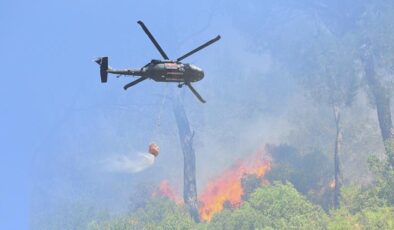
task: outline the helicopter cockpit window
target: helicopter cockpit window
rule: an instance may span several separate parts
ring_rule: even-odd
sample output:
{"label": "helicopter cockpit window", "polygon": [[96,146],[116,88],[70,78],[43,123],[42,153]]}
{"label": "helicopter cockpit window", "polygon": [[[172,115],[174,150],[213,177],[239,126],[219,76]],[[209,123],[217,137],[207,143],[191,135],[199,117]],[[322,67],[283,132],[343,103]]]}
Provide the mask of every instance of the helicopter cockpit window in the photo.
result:
{"label": "helicopter cockpit window", "polygon": [[191,64],[189,65],[191,69],[199,71],[201,71],[203,70],[198,67],[194,65]]}

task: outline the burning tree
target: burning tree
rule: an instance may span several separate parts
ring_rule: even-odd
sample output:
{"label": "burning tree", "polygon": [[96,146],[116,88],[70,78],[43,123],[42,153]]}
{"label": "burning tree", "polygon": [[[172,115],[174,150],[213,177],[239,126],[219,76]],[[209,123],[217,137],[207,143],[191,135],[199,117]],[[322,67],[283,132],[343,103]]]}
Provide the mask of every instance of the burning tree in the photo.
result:
{"label": "burning tree", "polygon": [[[211,180],[202,191],[198,201],[200,205],[197,215],[199,215],[198,218],[206,222],[210,221],[213,216],[225,209],[231,209],[238,208],[242,205],[243,201],[247,199],[252,192],[263,184],[268,184],[268,181],[264,177],[265,173],[271,169],[271,165],[270,160],[266,157],[264,149],[242,160],[239,160],[233,165],[218,176]],[[154,197],[165,197],[180,205],[180,197],[175,189],[170,186],[169,182],[165,180],[161,182],[159,186],[153,194]],[[191,195],[184,192],[185,205],[190,213],[190,206],[186,202],[187,195]],[[188,177],[189,181],[185,179],[185,184],[190,182]]]}
{"label": "burning tree", "polygon": [[225,171],[218,177],[210,181],[201,194],[199,200],[201,204],[199,211],[201,220],[206,221],[210,221],[214,214],[222,211],[225,207],[232,208],[236,208],[241,206],[245,193],[243,185],[245,185],[245,178],[248,175],[253,175],[260,179],[260,184],[266,181],[262,179],[264,175],[271,167],[270,161],[265,158],[264,151],[258,151],[258,152],[245,160],[241,160]]}
{"label": "burning tree", "polygon": [[169,181],[165,180],[163,180],[153,193],[152,196],[155,197],[165,197],[177,204],[182,204],[181,198],[180,197],[175,189],[170,185]]}

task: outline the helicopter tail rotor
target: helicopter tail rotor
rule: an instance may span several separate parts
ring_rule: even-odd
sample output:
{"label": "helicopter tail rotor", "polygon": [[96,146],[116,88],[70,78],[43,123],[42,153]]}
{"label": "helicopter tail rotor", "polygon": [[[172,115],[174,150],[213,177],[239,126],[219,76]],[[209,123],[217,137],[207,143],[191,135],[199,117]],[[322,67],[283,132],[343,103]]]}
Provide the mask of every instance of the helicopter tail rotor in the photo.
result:
{"label": "helicopter tail rotor", "polygon": [[100,72],[101,82],[103,83],[107,82],[107,78],[108,74],[107,69],[108,71],[108,57],[100,57],[95,60],[96,63],[100,65]]}

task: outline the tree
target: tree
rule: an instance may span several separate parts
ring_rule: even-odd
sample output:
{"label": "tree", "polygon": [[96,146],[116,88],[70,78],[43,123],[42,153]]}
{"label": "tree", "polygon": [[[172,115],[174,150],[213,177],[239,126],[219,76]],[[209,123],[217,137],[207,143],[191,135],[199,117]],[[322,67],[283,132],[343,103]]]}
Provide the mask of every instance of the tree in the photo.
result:
{"label": "tree", "polygon": [[327,216],[322,209],[312,204],[304,197],[289,183],[284,184],[279,182],[274,182],[273,185],[269,185],[258,188],[242,206],[241,208],[233,210],[226,210],[214,216],[212,220],[208,225],[208,229],[324,229],[327,220]]}
{"label": "tree", "polygon": [[[311,4],[312,8],[318,12],[319,17],[322,22],[331,32],[337,36],[340,34],[353,34],[357,39],[352,42],[357,51],[357,59],[361,60],[363,67],[364,76],[372,98],[377,114],[378,120],[383,142],[394,141],[394,130],[392,122],[391,109],[390,105],[393,78],[394,54],[394,45],[391,43],[394,38],[394,26],[391,24],[394,19],[394,7],[391,1],[387,0],[369,1],[358,1],[356,5],[351,0],[341,1],[336,0],[334,1],[325,1],[325,4]],[[388,151],[385,143],[386,152]],[[336,13],[336,17],[332,16]]]}
{"label": "tree", "polygon": [[327,210],[332,206],[332,188],[329,187],[329,184],[332,179],[332,170],[329,166],[331,162],[323,152],[318,150],[309,151],[301,153],[293,147],[288,145],[283,144],[276,146],[271,146],[267,149],[273,159],[272,169],[267,173],[266,178],[271,181],[279,180],[279,181],[292,183],[297,190],[302,194],[308,197],[308,199],[318,204]]}
{"label": "tree", "polygon": [[[394,7],[390,1],[381,0],[367,5],[365,12],[359,23],[359,28],[358,32],[362,40],[360,51],[360,58],[362,61],[364,69],[364,76],[373,100],[376,110],[383,142],[385,143],[386,153],[388,153],[387,142],[394,142],[394,131],[391,112],[391,99],[393,86],[392,84],[393,80],[394,54],[394,45],[391,43],[394,38],[394,26],[392,26]],[[394,168],[394,161],[391,163]]]}
{"label": "tree", "polygon": [[206,224],[208,229],[229,229],[227,230],[234,229],[262,229],[266,226],[269,226],[270,221],[268,217],[263,216],[256,210],[251,207],[249,203],[245,203],[241,208],[233,210],[226,209],[219,213],[214,216],[210,223]]}
{"label": "tree", "polygon": [[87,206],[86,204],[79,202],[73,202],[61,205],[54,210],[53,209],[51,215],[41,217],[38,219],[39,216],[33,216],[31,225],[31,229],[35,229],[44,230],[48,229],[52,230],[71,229],[81,230],[86,229],[89,223],[94,220],[98,220],[100,221],[109,219],[109,213],[105,210],[101,210],[96,208],[92,206]]}
{"label": "tree", "polygon": [[[333,125],[336,129],[333,154],[334,162],[334,170],[335,185],[334,206],[339,207],[340,188],[342,183],[340,160],[342,154],[343,136],[343,126],[341,118],[342,111],[351,104],[358,88],[359,80],[355,63],[355,48],[354,37],[349,34],[349,29],[355,26],[354,19],[359,16],[360,8],[350,1],[341,1],[337,0],[331,1],[299,1],[295,2],[284,0],[274,3],[255,3],[265,5],[263,10],[269,23],[263,23],[259,29],[251,30],[260,48],[255,50],[267,50],[277,62],[281,63],[288,71],[303,87],[312,100],[320,106],[329,106],[332,111]],[[351,7],[342,7],[346,5]]]}
{"label": "tree", "polygon": [[351,184],[342,188],[342,193],[341,208],[346,209],[350,214],[354,215],[360,212],[365,209],[373,209],[385,206],[385,201],[379,198],[377,193],[377,189],[369,187],[364,188],[359,185],[355,184]]}
{"label": "tree", "polygon": [[[359,185],[348,185],[342,189],[342,198],[340,208],[331,212],[331,221],[329,222],[328,229],[393,229],[394,225],[394,211],[393,206],[387,206],[394,204],[394,197],[393,193],[394,187],[394,170],[392,169],[388,158],[381,160],[375,156],[371,156],[369,159],[370,170],[375,174],[376,185],[364,188]],[[385,148],[391,153],[393,152],[394,148],[389,146]]]}
{"label": "tree", "polygon": [[175,203],[164,197],[160,197],[149,201],[144,208],[140,208],[134,213],[128,216],[115,218],[109,221],[99,222],[92,222],[89,227],[90,230],[97,230],[108,229],[121,230],[144,229],[192,229],[196,226],[194,222],[183,207],[177,206]]}
{"label": "tree", "polygon": [[343,230],[350,229],[361,230],[362,228],[360,224],[358,222],[357,217],[351,214],[347,209],[343,208],[340,208],[335,210],[331,213],[331,217],[329,223],[328,221],[327,229],[332,230]]}
{"label": "tree", "polygon": [[386,205],[383,200],[377,197],[376,188],[361,188],[360,186],[352,185],[343,188],[343,197],[341,201],[341,208],[331,211],[330,220],[328,225],[328,229],[393,229],[394,225],[394,212],[393,208]]}
{"label": "tree", "polygon": [[184,183],[183,196],[185,204],[190,214],[196,222],[199,222],[198,204],[197,197],[196,177],[195,154],[193,146],[193,142],[194,132],[191,131],[190,125],[183,106],[180,101],[179,95],[173,100],[173,109],[176,120],[181,145],[184,157]]}
{"label": "tree", "polygon": [[[377,114],[379,126],[386,153],[388,160],[388,164],[394,167],[394,155],[390,153],[390,147],[394,141],[394,131],[391,112],[391,101],[393,85],[394,50],[394,46],[392,42],[394,38],[394,27],[392,23],[394,19],[394,6],[391,1],[386,0],[372,1],[360,1],[353,7],[339,7],[352,2],[348,1],[340,2],[336,1],[326,2],[323,7],[315,4],[314,8],[318,10],[319,17],[325,27],[337,38],[343,38],[345,34],[350,34],[353,38],[348,45],[336,50],[348,50],[344,53],[345,57],[351,57],[355,60],[360,60],[362,65],[364,78],[369,90]],[[340,143],[341,139],[341,134],[339,125],[340,117],[338,106],[334,107],[337,127],[337,139],[336,143]],[[341,17],[329,17],[335,12],[342,12]],[[346,24],[343,17],[347,17]],[[336,144],[336,149],[341,145]],[[336,206],[340,203],[336,200]],[[335,163],[336,172],[338,167]],[[349,50],[347,47],[354,47]]]}
{"label": "tree", "polygon": [[375,175],[377,193],[378,193],[379,197],[387,201],[389,204],[394,205],[394,168],[392,167],[391,160],[394,153],[394,145],[391,141],[386,144],[386,149],[388,157],[383,160],[381,160],[375,156],[371,156],[369,160],[370,167],[372,171]]}
{"label": "tree", "polygon": [[362,211],[358,216],[359,222],[363,225],[364,229],[394,229],[394,209],[391,207],[378,207],[380,208],[372,209],[367,209]]}
{"label": "tree", "polygon": [[[312,47],[311,54],[316,57],[316,62],[313,64],[312,71],[306,74],[307,89],[312,90],[312,96],[317,101],[322,102],[332,107],[334,117],[336,133],[335,137],[334,158],[334,178],[335,182],[334,195],[334,207],[339,208],[340,190],[342,183],[342,179],[340,163],[340,155],[342,154],[343,136],[343,132],[341,120],[341,111],[352,103],[358,88],[358,78],[354,61],[354,51],[351,37],[338,38],[330,34],[322,34],[321,38],[316,40],[316,46]],[[325,47],[323,48],[316,48],[318,47]]]}

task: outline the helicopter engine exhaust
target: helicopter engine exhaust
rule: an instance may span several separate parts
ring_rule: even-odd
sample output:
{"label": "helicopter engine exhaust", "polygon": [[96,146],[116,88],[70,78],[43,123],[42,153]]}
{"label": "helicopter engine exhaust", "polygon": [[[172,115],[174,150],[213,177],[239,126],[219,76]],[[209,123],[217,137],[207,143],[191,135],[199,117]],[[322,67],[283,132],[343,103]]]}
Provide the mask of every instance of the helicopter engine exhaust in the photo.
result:
{"label": "helicopter engine exhaust", "polygon": [[106,83],[107,82],[108,72],[107,73],[108,67],[108,57],[102,57],[97,59],[94,61],[100,65],[100,73],[101,81],[102,83]]}

